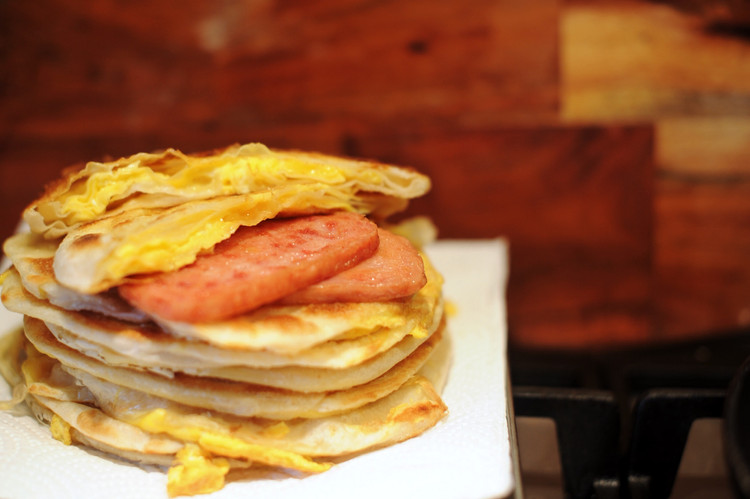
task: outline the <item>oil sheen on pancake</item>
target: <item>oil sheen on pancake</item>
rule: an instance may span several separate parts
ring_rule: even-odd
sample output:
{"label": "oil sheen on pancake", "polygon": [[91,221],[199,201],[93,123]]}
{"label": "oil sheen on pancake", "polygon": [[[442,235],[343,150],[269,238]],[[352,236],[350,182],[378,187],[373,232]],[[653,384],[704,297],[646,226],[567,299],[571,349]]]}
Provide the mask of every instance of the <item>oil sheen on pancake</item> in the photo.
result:
{"label": "oil sheen on pancake", "polygon": [[210,322],[238,315],[275,301],[293,292],[337,274],[372,255],[378,247],[378,233],[376,224],[357,214],[341,212],[335,214],[301,217],[292,219],[268,221],[252,227],[243,227],[229,239],[216,246],[213,252],[198,258],[196,262],[175,272],[159,274],[135,280],[120,287],[120,294],[133,305],[151,315],[168,320],[196,323]]}

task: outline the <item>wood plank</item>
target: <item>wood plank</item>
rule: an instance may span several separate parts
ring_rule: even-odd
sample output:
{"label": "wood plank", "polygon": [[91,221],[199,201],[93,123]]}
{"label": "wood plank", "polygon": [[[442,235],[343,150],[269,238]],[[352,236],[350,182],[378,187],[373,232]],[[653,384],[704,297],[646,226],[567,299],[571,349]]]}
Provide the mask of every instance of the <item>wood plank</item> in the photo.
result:
{"label": "wood plank", "polygon": [[[75,162],[172,147],[194,152],[238,142],[259,141],[278,147],[290,147],[334,153],[356,153],[356,137],[367,135],[372,128],[428,126],[440,130],[470,128],[514,120],[548,119],[556,114],[558,101],[557,31],[560,0],[543,0],[525,8],[510,0],[469,0],[458,5],[449,3],[348,0],[210,3],[188,0],[178,7],[151,2],[41,0],[0,4],[0,64],[4,69],[0,99],[0,168],[3,172],[1,208],[12,220],[57,170]],[[0,227],[0,237],[6,237],[16,220]]]}
{"label": "wood plank", "polygon": [[[268,46],[269,50],[261,57],[240,47],[227,49],[227,62],[219,76],[222,94],[258,110],[259,115],[294,116],[299,120],[309,120],[321,115],[365,118],[371,123],[389,121],[427,123],[448,119],[466,123],[483,122],[553,115],[557,108],[557,1],[535,2],[534,7],[520,8],[511,1],[490,1],[476,0],[462,3],[459,11],[455,4],[426,1],[402,2],[390,1],[361,3],[352,8],[327,11],[314,23],[305,23],[306,15],[301,3],[280,11],[279,28],[292,35],[285,38],[271,32],[258,42]],[[274,95],[285,95],[284,101],[275,100]]]}
{"label": "wood plank", "polygon": [[653,338],[671,340],[701,335],[747,323],[750,312],[750,266],[746,261],[750,168],[750,122],[747,117],[750,106],[750,67],[746,63],[750,54],[750,44],[736,33],[710,24],[717,20],[703,11],[658,3],[625,1],[593,2],[574,1],[566,5],[562,19],[562,115],[564,120],[620,122],[630,119],[655,123],[655,154],[653,306]]}
{"label": "wood plank", "polygon": [[[604,127],[588,126],[520,126],[477,131],[447,132],[428,127],[421,129],[363,129],[345,144],[331,143],[331,147],[346,147],[360,155],[417,167],[434,178],[433,192],[412,204],[411,214],[428,214],[436,220],[442,237],[507,237],[511,244],[511,274],[509,304],[512,341],[523,345],[573,348],[591,345],[601,346],[646,340],[650,333],[650,279],[652,223],[651,200],[653,130],[647,126]],[[72,141],[60,140],[57,146],[35,156],[35,163],[53,166],[56,158],[73,158],[77,151]],[[89,143],[91,153],[103,154],[107,150],[122,150],[134,146],[132,139]],[[14,162],[31,154],[31,141]]]}
{"label": "wood plank", "polygon": [[750,233],[747,229],[750,225],[750,177],[730,182],[721,181],[713,182],[704,179],[697,181],[676,177],[659,179],[654,222],[658,228],[655,234],[655,307],[657,332],[666,339],[674,339],[702,335],[750,324]]}
{"label": "wood plank", "polygon": [[611,2],[571,2],[565,6],[561,19],[561,111],[564,120],[599,120],[603,121],[656,119],[671,116],[747,116],[750,110],[750,44],[729,32],[711,30],[702,16],[691,14],[660,3],[624,0]]}
{"label": "wood plank", "polygon": [[655,203],[655,248],[654,252],[656,301],[655,306],[657,330],[666,338],[677,338],[707,334],[714,330],[721,330],[746,325],[750,322],[750,235],[747,229],[750,224],[750,119],[743,117],[667,118],[658,122],[656,158],[658,173]]}
{"label": "wood plank", "polygon": [[74,4],[57,0],[0,4],[1,41],[12,50],[0,52],[0,61],[7,70],[0,102],[0,125],[23,135],[66,137],[158,133],[168,130],[201,131],[207,135],[219,129],[247,133],[264,127],[315,126],[331,121],[447,123],[474,124],[554,115],[557,109],[558,81],[557,52],[558,0],[543,0],[521,9],[512,1],[470,0],[461,4],[399,1],[251,2],[205,4],[196,0],[183,1],[179,9],[161,7],[149,1],[126,4],[112,0]]}
{"label": "wood plank", "polygon": [[522,2],[479,0],[455,3],[340,0],[273,2],[183,2],[179,8],[152,2],[41,0],[0,4],[0,63],[5,68],[0,95],[0,238],[12,232],[17,214],[61,168],[75,162],[173,146],[192,152],[255,139],[272,145],[372,157],[422,168],[434,178],[434,191],[410,210],[434,216],[444,237],[509,237],[512,255],[509,307],[513,341],[527,345],[582,348],[701,334],[750,321],[747,229],[750,201],[750,43],[730,30],[709,29],[704,11],[691,14],[663,3],[631,0]]}
{"label": "wood plank", "polygon": [[680,176],[687,181],[698,181],[702,179],[715,182],[721,179],[727,182],[743,177],[750,176],[750,117],[718,116],[716,117],[679,117],[659,119],[656,123],[656,160],[659,171],[662,175]]}
{"label": "wood plank", "polygon": [[454,134],[414,133],[404,137],[384,133],[379,139],[361,140],[364,155],[403,161],[431,175],[435,186],[428,196],[413,203],[412,212],[432,214],[442,237],[506,237],[510,241],[511,265],[508,302],[511,340],[521,345],[552,348],[577,348],[587,346],[605,346],[646,340],[651,334],[652,175],[653,131],[650,126],[599,127],[591,126],[551,127],[516,127]]}

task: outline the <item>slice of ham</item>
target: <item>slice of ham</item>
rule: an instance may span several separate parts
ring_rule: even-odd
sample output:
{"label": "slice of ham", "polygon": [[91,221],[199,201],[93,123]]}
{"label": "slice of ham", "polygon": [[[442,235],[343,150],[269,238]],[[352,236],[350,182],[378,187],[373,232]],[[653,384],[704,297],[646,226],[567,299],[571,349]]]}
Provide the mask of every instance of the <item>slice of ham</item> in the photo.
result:
{"label": "slice of ham", "polygon": [[358,214],[341,212],[332,214],[308,216],[290,219],[267,221],[252,227],[242,227],[230,238],[216,245],[212,253],[199,256],[194,263],[173,272],[137,278],[119,287],[120,295],[134,306],[157,318],[175,321],[196,323],[216,321],[238,315],[274,301],[343,271],[368,258],[375,253],[379,243],[377,225]]}
{"label": "slice of ham", "polygon": [[415,293],[425,285],[427,280],[425,275],[423,262],[418,252],[407,239],[382,229],[378,229],[380,244],[374,255],[355,266],[323,281],[309,286],[282,299],[281,304],[329,303],[336,302],[371,302],[384,301],[407,297]]}

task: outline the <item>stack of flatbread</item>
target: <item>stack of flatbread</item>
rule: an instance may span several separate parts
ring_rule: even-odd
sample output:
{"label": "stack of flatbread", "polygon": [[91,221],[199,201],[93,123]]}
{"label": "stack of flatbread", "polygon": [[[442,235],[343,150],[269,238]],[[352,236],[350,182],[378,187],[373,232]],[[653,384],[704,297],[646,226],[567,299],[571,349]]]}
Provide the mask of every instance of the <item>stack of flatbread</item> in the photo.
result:
{"label": "stack of flatbread", "polygon": [[[436,424],[448,411],[439,396],[450,357],[443,313],[442,278],[419,248],[430,236],[403,227],[426,227],[422,223],[389,227],[386,218],[429,189],[429,179],[411,169],[310,153],[272,150],[254,143],[193,156],[174,150],[139,154],[109,162],[94,162],[69,170],[23,213],[29,229],[6,240],[3,249],[13,266],[2,276],[2,300],[7,309],[24,315],[24,331],[4,341],[4,375],[58,441],[85,445],[131,461],[167,466],[169,495],[206,493],[222,488],[229,470],[253,466],[313,473],[325,471],[338,459],[414,437]],[[364,240],[356,231],[367,232],[368,242],[349,252],[349,239]],[[393,238],[409,246],[404,251],[388,250]],[[249,271],[236,269],[246,257],[255,260]],[[311,226],[332,228],[322,236]],[[393,275],[409,283],[389,284]]]}

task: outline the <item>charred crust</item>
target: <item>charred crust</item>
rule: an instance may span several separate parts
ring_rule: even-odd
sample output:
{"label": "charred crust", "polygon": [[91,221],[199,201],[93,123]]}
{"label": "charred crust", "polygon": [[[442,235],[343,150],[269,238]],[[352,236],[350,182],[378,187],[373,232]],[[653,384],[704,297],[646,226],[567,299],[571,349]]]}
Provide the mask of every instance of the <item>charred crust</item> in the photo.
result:
{"label": "charred crust", "polygon": [[431,416],[436,410],[440,410],[441,408],[440,404],[432,401],[424,401],[400,411],[394,415],[392,421],[399,423],[403,422],[406,423],[418,421],[425,419]]}
{"label": "charred crust", "polygon": [[45,276],[54,275],[53,264],[54,261],[53,258],[32,258],[34,259],[29,259],[29,263],[34,269],[36,273]]}
{"label": "charred crust", "polygon": [[79,249],[85,248],[89,246],[94,245],[100,240],[102,234],[96,233],[92,233],[88,234],[85,234],[77,238],[72,242],[71,247]]}

